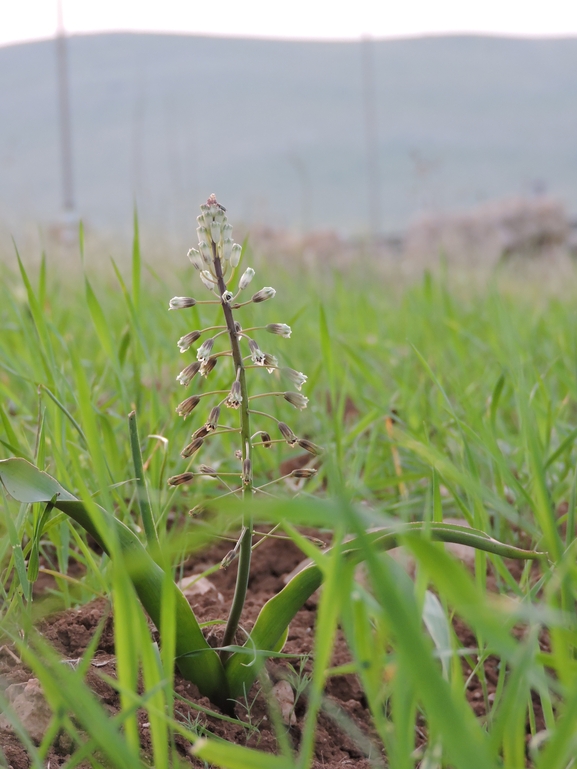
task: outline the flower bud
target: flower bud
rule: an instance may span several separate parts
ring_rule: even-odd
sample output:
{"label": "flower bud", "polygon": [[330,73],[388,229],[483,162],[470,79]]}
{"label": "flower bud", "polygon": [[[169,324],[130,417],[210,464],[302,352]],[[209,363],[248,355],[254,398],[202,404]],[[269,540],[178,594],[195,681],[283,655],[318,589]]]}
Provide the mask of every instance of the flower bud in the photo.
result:
{"label": "flower bud", "polygon": [[209,432],[208,428],[204,425],[196,430],[192,435],[191,438],[193,439],[206,437],[209,433]]}
{"label": "flower bud", "polygon": [[280,323],[273,323],[266,326],[266,330],[270,333],[274,334],[279,335],[285,338],[290,338],[292,330],[290,326],[286,324]]}
{"label": "flower bud", "polygon": [[199,226],[196,230],[198,238],[199,243],[205,242],[208,243],[209,235],[209,231],[208,227],[203,224]]}
{"label": "flower bud", "polygon": [[264,287],[252,296],[251,301],[257,303],[263,302],[269,299],[274,297],[276,293],[275,289],[271,287]]}
{"label": "flower bud", "polygon": [[233,229],[232,225],[225,220],[225,222],[223,223],[221,228],[223,240],[224,241],[228,240],[232,238],[232,233]]}
{"label": "flower bud", "polygon": [[216,366],[218,359],[214,356],[202,361],[199,372],[201,376],[206,378],[214,368]]}
{"label": "flower bud", "polygon": [[272,441],[271,437],[269,433],[263,431],[262,433],[261,431],[261,440],[264,447],[268,449],[271,448],[272,442],[270,441]]}
{"label": "flower bud", "polygon": [[188,458],[198,451],[202,446],[204,442],[204,438],[196,438],[182,450],[181,455],[184,458]]}
{"label": "flower bud", "polygon": [[181,353],[183,353],[187,351],[193,343],[197,341],[201,335],[201,331],[197,330],[190,332],[178,340],[177,344],[180,349]]}
{"label": "flower bud", "polygon": [[217,477],[217,474],[215,469],[207,465],[203,464],[201,464],[199,468],[199,471],[204,474],[213,477]]}
{"label": "flower bud", "polygon": [[250,459],[246,458],[243,463],[243,467],[242,480],[244,485],[249,485],[252,481],[252,464]]}
{"label": "flower bud", "polygon": [[233,550],[229,551],[221,561],[220,568],[226,570],[237,557],[237,551],[233,549]]}
{"label": "flower bud", "polygon": [[210,338],[205,340],[202,345],[198,348],[197,355],[197,360],[201,362],[208,359],[210,355],[214,345],[214,338]]}
{"label": "flower bud", "polygon": [[222,258],[225,260],[229,260],[231,256],[233,245],[234,247],[234,241],[229,237],[223,239],[222,248]]}
{"label": "flower bud", "polygon": [[200,278],[203,283],[207,289],[212,290],[216,285],[214,280],[208,270],[204,270],[200,272]]}
{"label": "flower bud", "polygon": [[206,265],[212,264],[212,250],[210,246],[206,241],[201,241],[203,242],[199,242],[199,250]]}
{"label": "flower bud", "polygon": [[187,254],[188,257],[195,269],[199,270],[199,271],[203,269],[203,263],[202,256],[198,250],[191,248]]}
{"label": "flower bud", "polygon": [[230,261],[231,267],[236,268],[239,263],[242,251],[242,246],[235,243],[232,247],[230,257]]}
{"label": "flower bud", "polygon": [[179,383],[184,386],[188,386],[194,377],[199,372],[201,364],[197,361],[189,365],[184,369],[180,373],[176,378]]}
{"label": "flower bud", "polygon": [[313,468],[299,468],[301,469],[296,469],[291,472],[289,476],[296,478],[310,478],[317,474],[317,469]]}
{"label": "flower bud", "polygon": [[212,223],[210,233],[211,231],[211,235],[212,241],[216,244],[220,243],[221,233],[221,225],[216,221]]}
{"label": "flower bud", "polygon": [[196,302],[195,298],[187,297],[173,297],[169,303],[169,310],[181,309],[195,306]]}
{"label": "flower bud", "polygon": [[240,278],[238,286],[239,290],[244,290],[250,283],[255,274],[255,272],[253,268],[248,267]]}
{"label": "flower bud", "polygon": [[208,420],[207,419],[206,427],[208,431],[214,431],[217,427],[220,415],[221,408],[217,406],[211,409]]}
{"label": "flower bud", "polygon": [[185,472],[178,475],[173,476],[168,479],[167,483],[171,486],[176,486],[188,483],[191,483],[194,479],[194,473],[189,472]]}
{"label": "flower bud", "polygon": [[285,439],[288,444],[292,447],[297,443],[297,437],[291,429],[286,423],[282,422],[278,422],[278,427],[281,434]]}
{"label": "flower bud", "polygon": [[299,393],[290,392],[286,392],[282,395],[287,401],[297,409],[302,410],[306,408],[308,403],[308,398]]}
{"label": "flower bud", "polygon": [[307,439],[297,439],[297,445],[315,456],[319,456],[323,453],[323,449],[319,446]]}
{"label": "flower bud", "polygon": [[241,386],[239,381],[235,380],[232,385],[231,390],[225,401],[225,405],[229,408],[238,409],[242,402]]}
{"label": "flower bud", "polygon": [[294,384],[299,391],[301,390],[302,386],[307,380],[307,376],[302,373],[288,367],[284,367],[280,369],[282,375]]}
{"label": "flower bud", "polygon": [[178,415],[184,418],[190,414],[198,404],[200,401],[200,396],[194,395],[186,399],[177,406],[176,411]]}

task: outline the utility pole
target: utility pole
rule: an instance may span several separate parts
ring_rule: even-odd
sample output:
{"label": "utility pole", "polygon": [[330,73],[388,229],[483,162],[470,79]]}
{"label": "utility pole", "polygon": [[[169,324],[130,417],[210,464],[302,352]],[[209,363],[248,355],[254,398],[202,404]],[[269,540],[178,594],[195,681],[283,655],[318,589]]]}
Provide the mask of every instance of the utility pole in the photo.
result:
{"label": "utility pole", "polygon": [[70,108],[70,98],[67,39],[64,26],[62,0],[58,0],[58,16],[56,42],[59,125],[60,132],[61,168],[62,194],[62,210],[60,232],[62,240],[68,244],[75,239],[78,217],[76,211],[73,176],[72,143],[72,134]]}
{"label": "utility pole", "polygon": [[301,245],[304,244],[305,239],[311,228],[311,186],[307,166],[304,160],[295,151],[288,154],[288,160],[294,168],[298,177],[300,205],[300,225]]}
{"label": "utility pole", "polygon": [[377,98],[375,76],[375,68],[373,42],[369,35],[365,35],[361,40],[363,97],[364,107],[365,137],[366,167],[368,227],[370,251],[376,255],[379,236],[381,231],[381,213],[379,167],[379,153],[377,107]]}

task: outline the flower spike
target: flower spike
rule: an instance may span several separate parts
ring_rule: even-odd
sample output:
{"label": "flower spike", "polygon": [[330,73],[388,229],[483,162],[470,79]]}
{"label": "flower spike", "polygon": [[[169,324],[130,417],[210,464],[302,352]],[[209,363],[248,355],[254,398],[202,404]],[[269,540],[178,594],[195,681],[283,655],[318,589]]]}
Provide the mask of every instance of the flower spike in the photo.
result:
{"label": "flower spike", "polygon": [[[254,482],[260,468],[254,463],[253,452],[260,446],[269,450],[275,442],[292,448],[298,446],[313,456],[319,456],[323,450],[307,438],[299,438],[287,424],[266,413],[253,410],[253,399],[268,396],[283,398],[296,409],[305,409],[309,399],[299,392],[308,379],[305,375],[293,369],[279,366],[279,361],[273,354],[263,351],[258,340],[245,332],[235,314],[248,304],[260,304],[275,297],[276,289],[266,285],[244,301],[238,301],[236,297],[250,285],[255,275],[254,269],[248,265],[238,280],[234,279],[242,254],[242,247],[233,241],[232,230],[225,210],[213,193],[202,206],[197,222],[198,247],[188,250],[188,256],[201,282],[211,293],[211,299],[197,301],[191,297],[172,297],[168,309],[182,309],[200,304],[219,304],[222,312],[220,324],[201,330],[189,331],[177,341],[181,353],[187,352],[205,332],[214,331],[213,335],[203,341],[196,351],[197,360],[184,368],[176,379],[185,387],[197,376],[207,377],[221,357],[225,366],[230,359],[233,366],[230,389],[196,393],[183,400],[175,409],[184,419],[197,408],[202,398],[218,395],[221,400],[212,407],[204,424],[195,429],[187,446],[182,449],[181,456],[187,460],[201,450],[208,439],[223,433],[237,433],[241,442],[226,462],[231,466],[216,470],[209,465],[200,465],[200,472],[187,471],[170,477],[168,483],[172,486],[184,486],[193,482],[196,476],[209,476],[226,486],[225,496],[238,494],[249,499],[256,493],[270,494],[264,487],[276,481],[268,481],[259,486]],[[233,644],[247,590],[253,541],[253,525],[249,506],[243,520],[243,526],[238,543],[222,563],[224,568],[238,558],[238,579],[231,610],[221,642],[223,648]],[[277,371],[298,391],[249,393],[249,379],[258,375],[250,369],[265,367],[270,374]],[[249,333],[262,331],[285,338],[291,338],[291,327],[284,323],[269,323],[247,329]],[[276,421],[281,437],[273,439],[267,430],[251,431],[251,421],[262,417]],[[316,474],[316,468],[301,468],[288,475],[304,480]],[[228,408],[231,425],[220,425],[222,407]],[[228,346],[219,348],[223,334],[228,335]],[[230,652],[220,651],[221,660],[224,664]],[[225,476],[236,477],[236,481],[230,484],[224,480]],[[202,506],[196,506],[190,513],[195,514]]]}

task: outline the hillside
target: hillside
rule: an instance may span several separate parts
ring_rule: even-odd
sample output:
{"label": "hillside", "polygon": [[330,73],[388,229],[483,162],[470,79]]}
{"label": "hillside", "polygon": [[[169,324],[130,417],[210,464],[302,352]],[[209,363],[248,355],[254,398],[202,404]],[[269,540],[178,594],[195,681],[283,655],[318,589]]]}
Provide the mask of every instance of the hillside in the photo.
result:
{"label": "hillside", "polygon": [[[213,191],[246,224],[338,229],[344,233],[362,232],[367,226],[366,158],[361,43],[291,42],[162,35],[103,34],[69,39],[76,195],[79,211],[91,226],[109,231],[129,227],[135,197],[143,220],[162,231],[186,227],[200,200]],[[463,36],[372,42],[376,86],[382,231],[398,231],[417,211],[454,209],[492,198],[544,189],[564,200],[571,213],[577,213],[577,98],[577,39],[538,41]],[[61,201],[54,42],[49,41],[0,48],[0,228],[3,234],[51,222],[58,214]]]}

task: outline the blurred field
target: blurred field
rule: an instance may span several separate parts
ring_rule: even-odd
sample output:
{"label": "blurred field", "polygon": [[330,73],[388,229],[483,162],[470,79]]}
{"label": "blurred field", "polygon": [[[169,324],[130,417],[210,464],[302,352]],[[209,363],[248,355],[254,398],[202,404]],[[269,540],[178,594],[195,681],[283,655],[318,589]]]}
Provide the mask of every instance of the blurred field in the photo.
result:
{"label": "blurred field", "polygon": [[[168,240],[184,230],[198,202],[214,190],[250,229],[266,226],[296,232],[336,230],[341,238],[368,233],[367,162],[377,173],[381,234],[402,232],[416,214],[438,215],[506,197],[544,193],[558,197],[573,217],[577,211],[574,138],[576,121],[574,94],[577,90],[577,39],[528,40],[475,36],[445,36],[406,40],[335,43],[236,39],[170,35],[106,34],[73,36],[69,41],[72,154],[77,211],[88,227],[114,236],[130,234],[131,209],[136,200],[143,219]],[[45,232],[58,220],[62,200],[55,47],[52,41],[0,48],[0,164],[0,244],[34,226]],[[372,53],[374,83],[375,143],[366,144],[364,61],[367,45]]]}

